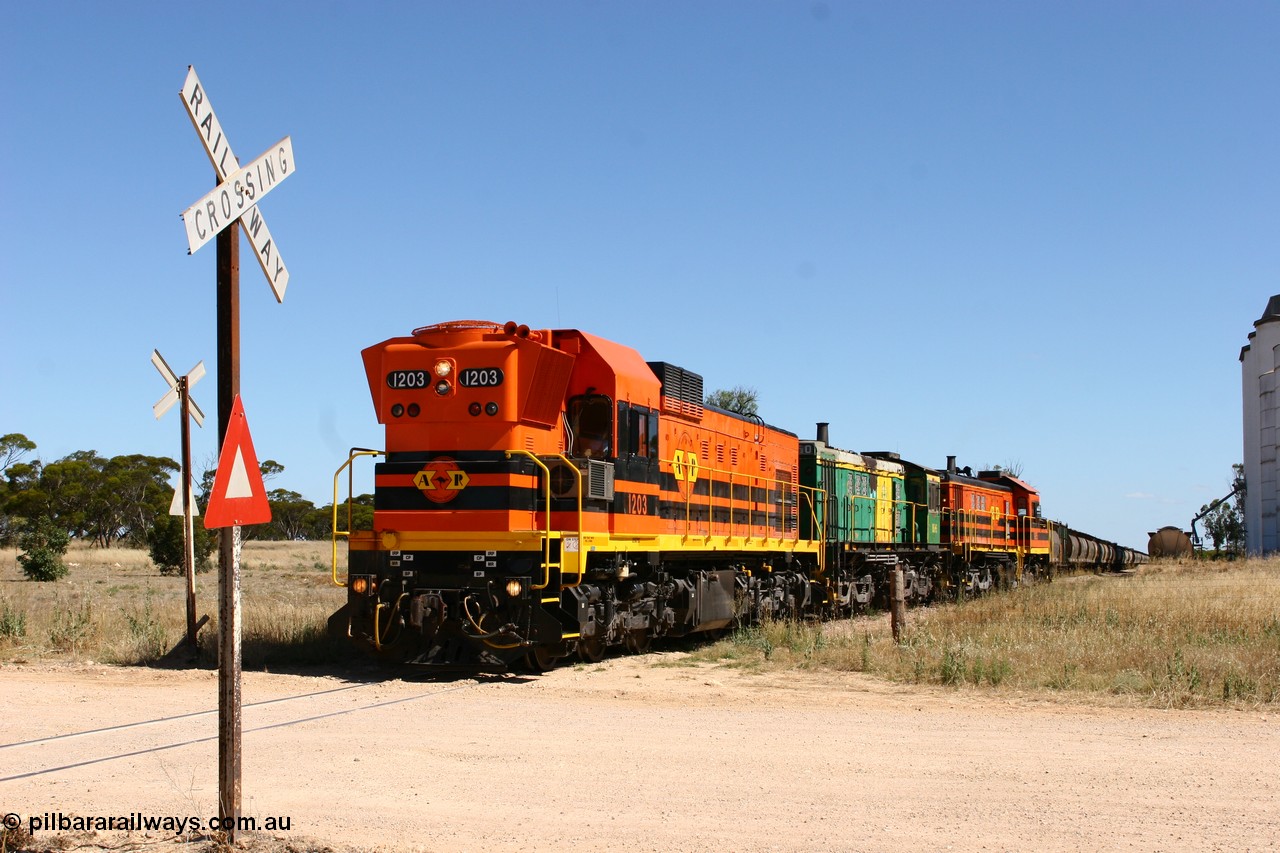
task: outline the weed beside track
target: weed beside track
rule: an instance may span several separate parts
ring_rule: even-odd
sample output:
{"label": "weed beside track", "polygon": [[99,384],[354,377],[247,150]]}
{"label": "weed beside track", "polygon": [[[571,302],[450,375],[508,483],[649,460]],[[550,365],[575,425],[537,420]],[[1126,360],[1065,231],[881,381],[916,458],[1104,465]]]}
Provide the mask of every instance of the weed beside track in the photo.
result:
{"label": "weed beside track", "polygon": [[1114,701],[1160,707],[1251,706],[1280,703],[1280,559],[1214,563],[1193,561],[1148,564],[1131,574],[1071,577],[958,603],[909,610],[903,643],[893,643],[886,614],[827,624],[779,622],[741,629],[726,639],[692,652],[690,660],[758,669],[806,668],[864,672],[897,681],[1058,694],[1066,698],[1103,697]]}

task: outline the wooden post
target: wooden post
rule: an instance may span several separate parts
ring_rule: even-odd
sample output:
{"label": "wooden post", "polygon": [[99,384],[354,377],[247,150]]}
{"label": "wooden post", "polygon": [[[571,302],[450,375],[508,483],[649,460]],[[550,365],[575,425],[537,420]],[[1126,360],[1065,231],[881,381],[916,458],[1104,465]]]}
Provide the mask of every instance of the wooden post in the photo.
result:
{"label": "wooden post", "polygon": [[188,376],[181,376],[179,380],[179,391],[181,406],[181,454],[180,487],[182,491],[182,501],[185,551],[184,560],[187,594],[186,610],[187,620],[187,641],[194,657],[197,650],[197,636],[195,586],[194,530],[190,491],[191,475],[190,422],[190,385]]}
{"label": "wooden post", "polygon": [[896,643],[901,641],[902,632],[905,628],[905,599],[903,571],[900,564],[895,564],[891,576],[891,628],[893,639]]}
{"label": "wooden post", "polygon": [[[240,603],[240,527],[221,530],[219,552],[219,811],[228,843],[233,843],[241,806],[241,626]],[[217,288],[219,448],[225,443],[231,413],[240,385],[239,282],[239,248],[240,226],[236,221],[217,235]]]}

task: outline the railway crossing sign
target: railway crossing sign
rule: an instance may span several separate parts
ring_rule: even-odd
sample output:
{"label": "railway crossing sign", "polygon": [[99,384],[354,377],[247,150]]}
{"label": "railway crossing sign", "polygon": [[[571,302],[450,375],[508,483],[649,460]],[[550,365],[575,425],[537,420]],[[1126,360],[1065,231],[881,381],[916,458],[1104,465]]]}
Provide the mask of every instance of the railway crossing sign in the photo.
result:
{"label": "railway crossing sign", "polygon": [[195,571],[193,514],[198,514],[191,487],[190,419],[202,427],[204,418],[203,412],[191,397],[191,389],[205,374],[204,362],[200,362],[184,376],[178,377],[156,349],[152,351],[151,362],[169,386],[169,390],[152,408],[158,420],[177,402],[181,402],[181,451],[180,482],[186,482],[185,494],[176,488],[169,514],[183,516],[184,552],[184,566],[186,581],[187,640],[192,649],[196,648],[198,626],[195,615]]}
{"label": "railway crossing sign", "polygon": [[[151,361],[161,375],[170,386],[169,391],[152,407],[157,419],[163,416],[181,397],[180,385],[181,381],[157,350],[153,350]],[[189,396],[191,388],[207,373],[202,360],[184,377],[186,381],[186,392]],[[202,427],[204,419],[204,414],[195,401],[188,396],[191,417]]]}
{"label": "railway crossing sign", "polygon": [[[293,155],[290,137],[285,137],[248,165],[231,174],[220,184],[181,214],[186,228],[190,254],[194,253],[230,223],[239,219],[245,224],[246,233],[251,233],[253,219],[249,213],[262,197],[293,171]],[[270,283],[275,284],[264,257],[258,256]],[[260,213],[255,221],[262,222]]]}
{"label": "railway crossing sign", "polygon": [[241,169],[193,66],[189,66],[180,96],[220,182],[217,188],[182,214],[187,228],[189,251],[193,253],[229,223],[239,219],[254,249],[254,253],[279,303],[283,301],[289,278],[289,273],[257,204],[261,197],[294,169],[291,140],[287,137],[248,166]]}
{"label": "railway crossing sign", "polygon": [[265,523],[271,521],[271,510],[241,400],[237,394],[233,404],[231,416],[223,442],[216,474],[205,512],[204,524],[207,529]]}
{"label": "railway crossing sign", "polygon": [[[241,708],[240,525],[267,522],[271,515],[240,401],[239,247],[241,226],[251,241],[256,257],[278,302],[283,302],[289,275],[258,207],[261,197],[296,169],[289,136],[241,169],[193,67],[189,67],[179,96],[215,171],[217,187],[182,214],[187,229],[189,253],[216,237],[218,419],[221,460],[210,503],[205,507],[205,527],[230,527],[219,540],[219,649],[218,706],[219,732],[219,818],[234,827],[241,813]],[[235,828],[227,830],[227,843],[236,843]]]}

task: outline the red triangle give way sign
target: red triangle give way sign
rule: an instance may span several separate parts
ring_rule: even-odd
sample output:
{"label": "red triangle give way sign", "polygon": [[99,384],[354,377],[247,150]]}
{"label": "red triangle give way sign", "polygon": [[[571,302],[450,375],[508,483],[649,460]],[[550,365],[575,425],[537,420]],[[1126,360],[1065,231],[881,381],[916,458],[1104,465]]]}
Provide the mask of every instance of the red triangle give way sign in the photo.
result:
{"label": "red triangle give way sign", "polygon": [[234,401],[213,485],[205,512],[204,523],[207,529],[266,523],[271,520],[271,511],[240,397],[236,394]]}

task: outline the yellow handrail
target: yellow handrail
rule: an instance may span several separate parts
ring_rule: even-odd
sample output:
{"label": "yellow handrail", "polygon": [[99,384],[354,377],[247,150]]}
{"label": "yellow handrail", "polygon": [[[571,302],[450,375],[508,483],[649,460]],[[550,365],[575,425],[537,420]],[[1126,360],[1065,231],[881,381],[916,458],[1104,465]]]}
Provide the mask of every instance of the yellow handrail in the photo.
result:
{"label": "yellow handrail", "polygon": [[350,538],[352,524],[351,493],[353,489],[353,472],[349,471],[347,510],[347,529],[339,531],[338,526],[338,479],[343,471],[349,469],[356,458],[362,456],[378,456],[385,455],[384,451],[359,448],[352,448],[347,461],[335,472],[332,509],[331,529],[332,555],[331,559],[332,581],[334,585],[346,587],[346,581],[338,581],[337,570],[337,541],[339,536]]}
{"label": "yellow handrail", "polygon": [[544,552],[544,578],[541,585],[535,584],[530,586],[534,589],[545,589],[550,583],[551,562],[550,557],[551,523],[551,498],[550,469],[535,455],[529,451],[521,449],[504,451],[505,457],[509,459],[515,454],[519,454],[529,457],[543,472],[543,478],[545,493],[545,516],[546,530],[543,538]]}
{"label": "yellow handrail", "polygon": [[802,498],[808,503],[811,527],[817,534],[817,540],[820,544],[818,551],[818,576],[826,575],[826,520],[825,513],[820,520],[817,512],[820,501],[822,506],[825,506],[827,494],[826,490],[816,487],[798,485],[798,498]]}
{"label": "yellow handrail", "polygon": [[[746,542],[755,541],[751,531],[756,525],[764,528],[763,542],[767,543],[774,538],[771,533],[772,511],[769,497],[771,485],[777,488],[781,503],[778,517],[779,529],[778,541],[785,541],[788,531],[788,519],[793,511],[796,515],[794,531],[799,542],[799,511],[800,491],[806,487],[791,479],[772,478],[746,472],[700,466],[697,471],[701,480],[705,474],[708,481],[717,482],[711,475],[722,474],[729,488],[728,509],[728,537],[732,537],[734,533],[736,510],[735,487],[739,477],[745,478],[747,493]],[[683,479],[678,482],[688,485],[686,489],[676,489],[684,492],[684,538],[700,535],[705,539],[711,536],[715,523],[715,498],[709,486],[704,503],[708,514],[703,532],[699,534],[693,528],[691,513],[695,491],[694,485]],[[766,505],[762,511],[763,519],[758,523],[755,518],[757,502]],[[674,469],[676,465],[675,459],[662,459],[666,464]],[[788,494],[793,496],[794,510],[788,510]],[[763,500],[757,501],[754,496],[757,489],[763,491]],[[697,505],[702,506],[704,501],[700,500]]]}
{"label": "yellow handrail", "polygon": [[563,547],[563,536],[562,541],[561,561],[562,577],[561,588],[575,588],[581,585],[585,573],[584,540],[583,485],[583,478],[581,470],[567,457],[563,454],[557,454],[558,458],[565,462],[574,473],[576,478],[577,511],[578,529],[578,552],[577,579],[572,585],[564,584],[563,579],[564,554]]}

